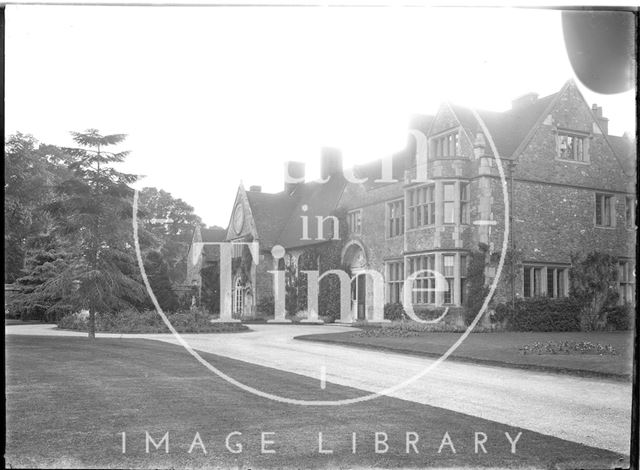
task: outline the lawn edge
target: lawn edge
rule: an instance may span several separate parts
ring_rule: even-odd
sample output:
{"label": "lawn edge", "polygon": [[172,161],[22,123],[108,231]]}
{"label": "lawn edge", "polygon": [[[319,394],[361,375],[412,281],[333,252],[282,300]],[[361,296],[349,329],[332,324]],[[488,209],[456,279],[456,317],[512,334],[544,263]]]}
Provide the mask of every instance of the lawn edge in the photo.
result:
{"label": "lawn edge", "polygon": [[[447,359],[452,361],[472,364],[496,366],[500,367],[551,373],[589,378],[594,378],[609,379],[618,382],[631,383],[631,374],[618,374],[614,373],[593,371],[584,369],[575,369],[551,366],[546,366],[531,364],[520,364],[488,359],[481,359],[464,356],[456,356],[452,354]],[[418,357],[439,358],[443,354],[424,351],[418,351],[381,345],[375,345],[359,343],[354,343],[347,341],[328,338],[324,339],[313,337],[318,335],[301,335],[293,338],[295,340],[305,341],[329,344],[334,344],[361,349],[374,350],[386,352],[393,352]]]}

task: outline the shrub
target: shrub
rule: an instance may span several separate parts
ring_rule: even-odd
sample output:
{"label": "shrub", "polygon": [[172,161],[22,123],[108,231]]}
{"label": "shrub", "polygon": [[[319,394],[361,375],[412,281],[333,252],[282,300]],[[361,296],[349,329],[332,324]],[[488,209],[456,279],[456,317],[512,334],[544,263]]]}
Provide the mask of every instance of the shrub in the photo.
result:
{"label": "shrub", "polygon": [[[373,325],[362,322],[354,324],[354,326],[359,326],[363,328],[355,336],[382,337],[404,337],[421,336],[425,334],[441,332],[461,333],[466,331],[467,327],[463,325],[449,324],[442,322],[432,324],[409,321],[395,321],[391,323],[379,325]],[[489,332],[491,330],[480,327],[476,327],[473,332]]]}
{"label": "shrub", "polygon": [[606,312],[608,308],[616,304],[618,298],[618,294],[616,286],[618,274],[618,262],[616,258],[610,255],[594,251],[584,256],[572,255],[572,266],[570,270],[570,295],[581,304],[580,320],[582,329],[587,331],[604,329],[607,323]]}
{"label": "shrub", "polygon": [[609,328],[616,330],[627,330],[632,329],[634,321],[634,310],[632,305],[625,303],[627,304],[613,306],[609,307],[605,310],[604,315],[606,317]]}
{"label": "shrub", "polygon": [[406,313],[402,304],[398,302],[394,303],[389,303],[385,304],[384,309],[384,318],[388,320],[394,321],[399,320],[408,319]]}
{"label": "shrub", "polygon": [[508,304],[500,304],[495,307],[494,320],[506,323],[506,329],[513,331],[535,331],[539,332],[558,331],[580,331],[580,318],[581,304],[574,299],[566,298],[553,299],[553,298],[542,297],[531,299],[520,299],[515,302],[515,310]]}
{"label": "shrub", "polygon": [[[108,333],[169,333],[169,330],[158,313],[154,311],[144,311],[140,312],[131,309],[112,314],[96,314],[96,331]],[[168,320],[178,333],[209,333],[243,331],[248,330],[246,326],[239,323],[211,323],[206,315],[195,312],[184,312],[167,314]],[[88,322],[86,317],[77,313],[64,316],[58,323],[58,328],[80,331],[87,331]]]}
{"label": "shrub", "polygon": [[274,298],[272,294],[268,294],[261,297],[257,303],[256,308],[259,316],[266,317],[273,317],[275,312],[275,305]]}
{"label": "shrub", "polygon": [[484,271],[486,264],[486,260],[488,248],[486,244],[480,243],[477,250],[470,252],[470,259],[467,271],[467,278],[466,282],[468,290],[466,297],[465,304],[464,320],[467,325],[471,324],[477,315],[481,308],[489,291],[489,287],[485,285],[485,280]]}

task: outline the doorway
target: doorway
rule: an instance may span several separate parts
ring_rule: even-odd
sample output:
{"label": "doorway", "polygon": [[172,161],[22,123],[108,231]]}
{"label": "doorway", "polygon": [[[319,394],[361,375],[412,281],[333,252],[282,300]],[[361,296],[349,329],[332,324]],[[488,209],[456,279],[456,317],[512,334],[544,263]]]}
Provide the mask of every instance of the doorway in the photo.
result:
{"label": "doorway", "polygon": [[351,292],[352,310],[353,318],[359,320],[366,320],[366,274],[356,274],[351,283]]}

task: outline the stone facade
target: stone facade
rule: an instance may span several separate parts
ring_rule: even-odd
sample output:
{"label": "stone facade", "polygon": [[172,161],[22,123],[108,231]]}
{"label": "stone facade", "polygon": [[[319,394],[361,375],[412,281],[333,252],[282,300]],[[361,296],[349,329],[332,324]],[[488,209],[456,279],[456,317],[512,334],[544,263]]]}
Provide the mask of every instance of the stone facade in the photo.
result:
{"label": "stone facade", "polygon": [[[402,290],[392,284],[392,276],[407,278],[415,269],[431,269],[445,276],[448,290],[411,295],[416,307],[462,307],[466,295],[465,274],[470,253],[484,245],[488,251],[485,278],[489,284],[498,276],[498,261],[505,247],[516,254],[510,267],[518,274],[513,283],[502,275],[498,280],[494,300],[501,301],[516,297],[568,295],[568,271],[573,253],[596,250],[610,253],[635,267],[635,214],[635,188],[635,154],[632,143],[608,134],[601,108],[589,106],[571,80],[557,93],[541,99],[529,94],[504,113],[478,112],[444,103],[435,116],[422,118],[422,132],[428,145],[426,166],[418,154],[419,141],[411,139],[406,150],[393,157],[395,183],[377,181],[386,162],[354,169],[354,175],[370,177],[368,182],[352,183],[337,175],[335,151],[331,153],[330,168],[324,173],[337,180],[331,183],[288,183],[284,192],[269,196],[258,189],[247,191],[239,187],[234,211],[225,240],[260,242],[260,263],[246,275],[255,296],[254,306],[273,290],[273,275],[267,272],[279,267],[270,250],[278,244],[295,258],[319,240],[309,240],[300,229],[303,219],[345,213],[347,220],[360,221],[345,236],[342,265],[355,276],[365,268],[385,275],[385,302],[402,300]],[[373,319],[375,286],[371,276],[361,277],[367,288],[352,288],[355,320],[358,301],[364,309],[364,318]],[[418,284],[424,287],[431,284],[423,277]],[[511,228],[509,235],[504,232],[508,221]]]}

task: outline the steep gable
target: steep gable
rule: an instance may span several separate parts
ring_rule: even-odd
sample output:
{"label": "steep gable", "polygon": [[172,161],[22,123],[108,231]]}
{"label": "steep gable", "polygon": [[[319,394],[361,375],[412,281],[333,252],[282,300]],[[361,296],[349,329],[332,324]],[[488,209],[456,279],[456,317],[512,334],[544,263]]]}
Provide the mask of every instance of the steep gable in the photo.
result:
{"label": "steep gable", "polygon": [[[249,236],[257,239],[259,236],[254,218],[247,195],[247,192],[244,188],[242,182],[239,186],[233,206],[226,232],[226,240],[228,241]],[[233,220],[237,207],[241,207],[243,214],[243,221],[241,229],[239,233],[236,232],[234,228]]]}
{"label": "steep gable", "polygon": [[[516,177],[558,184],[565,184],[622,191],[627,187],[627,178],[623,166],[610,141],[615,140],[615,136],[606,136],[600,127],[591,109],[573,81],[569,81],[558,94],[552,97],[527,137],[522,141],[512,157],[517,158]],[[568,133],[577,135],[584,144],[585,161],[572,161],[560,158],[558,149],[560,136]]]}
{"label": "steep gable", "polygon": [[[331,226],[327,221],[323,225],[323,236],[325,240],[318,240],[318,227],[317,216],[325,217],[333,214],[337,206],[345,186],[346,182],[342,175],[333,175],[327,183],[315,182],[308,183],[299,186],[296,190],[298,194],[298,199],[294,209],[278,237],[278,243],[286,248],[291,248],[311,245],[323,242],[330,238],[332,231]],[[307,217],[308,224],[307,241],[303,236],[303,216]]]}
{"label": "steep gable", "polygon": [[270,249],[276,243],[279,236],[293,212],[299,198],[288,194],[284,192],[274,194],[250,191],[246,193],[251,213],[255,222],[257,234],[256,238],[260,241],[261,249]]}

